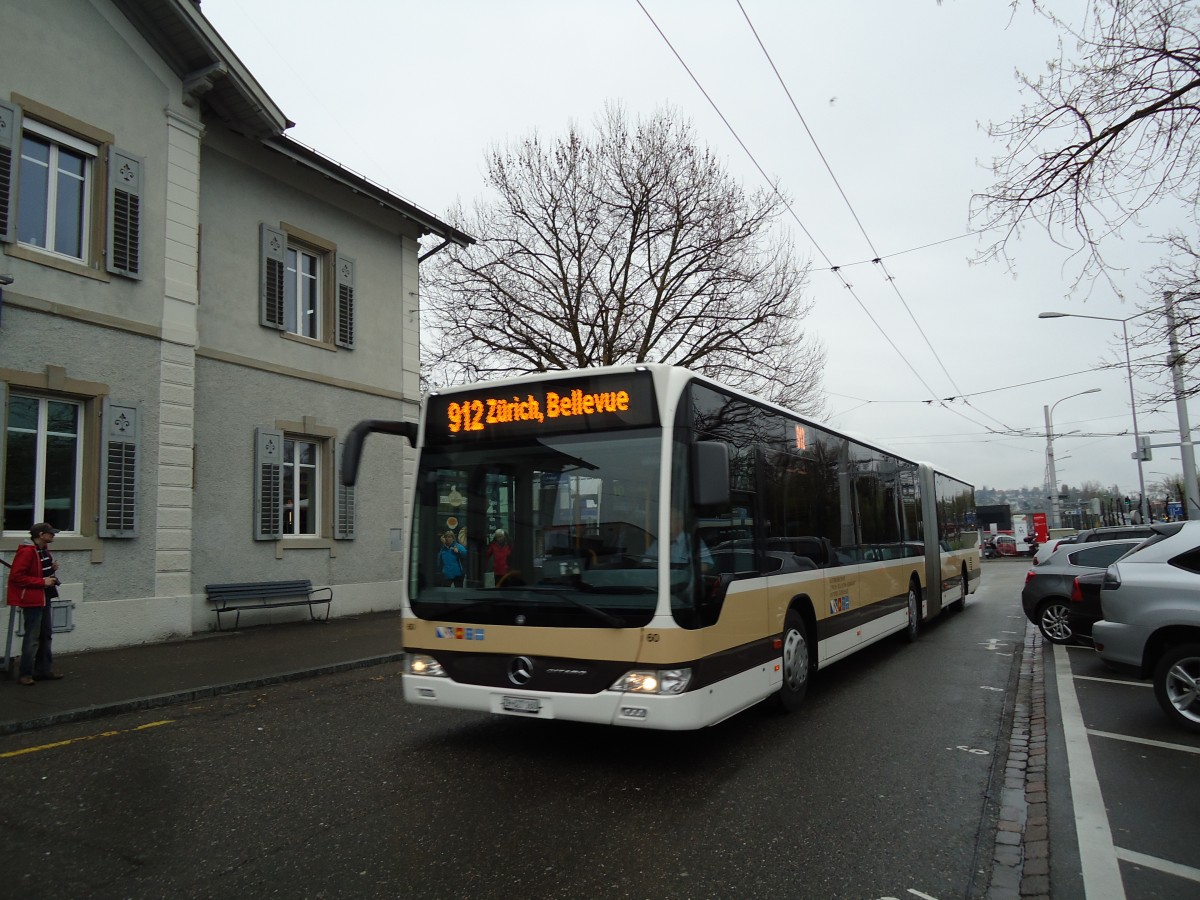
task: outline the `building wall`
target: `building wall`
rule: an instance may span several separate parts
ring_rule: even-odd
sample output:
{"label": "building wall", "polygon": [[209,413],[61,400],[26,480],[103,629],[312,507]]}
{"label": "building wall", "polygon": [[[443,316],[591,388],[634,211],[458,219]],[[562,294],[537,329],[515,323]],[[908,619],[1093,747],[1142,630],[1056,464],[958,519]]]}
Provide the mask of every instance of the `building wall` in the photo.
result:
{"label": "building wall", "polygon": [[[55,642],[60,651],[156,640],[190,633],[188,585],[177,578],[160,584],[160,570],[186,571],[188,535],[161,543],[157,527],[164,483],[190,482],[190,452],[159,439],[178,420],[190,422],[192,399],[187,378],[163,377],[172,346],[164,338],[194,342],[194,250],[189,261],[165,236],[181,225],[168,206],[167,197],[180,191],[171,181],[188,168],[186,135],[190,134],[194,161],[199,113],[183,106],[178,79],[110,3],[61,0],[48,4],[15,4],[5,10],[6,50],[0,58],[0,97],[23,106],[26,116],[105,135],[112,144],[143,159],[141,280],[107,274],[102,257],[88,271],[56,266],[42,254],[5,243],[3,267],[16,281],[5,293],[0,379],[15,389],[31,386],[29,377],[51,372],[38,389],[62,390],[69,397],[83,384],[94,400],[87,412],[97,415],[102,397],[136,404],[140,413],[137,511],[142,533],[135,539],[100,539],[95,521],[83,521],[79,536],[64,534],[56,544],[65,600],[73,602],[75,629]],[[0,552],[10,552],[24,534],[9,532],[0,540]],[[85,477],[85,491],[98,492],[94,456]]]}
{"label": "building wall", "polygon": [[[107,274],[102,264],[87,273],[51,265],[29,249],[1,243],[0,271],[13,274],[0,321],[0,385],[90,398],[89,415],[97,414],[104,399],[137,404],[139,421],[137,536],[102,539],[93,520],[56,540],[64,601],[73,604],[74,630],[55,637],[58,653],[162,640],[216,627],[203,587],[211,582],[305,578],[334,588],[333,616],[398,608],[403,534],[415,454],[400,439],[376,435],[365,446],[353,540],[320,537],[254,540],[255,428],[315,431],[330,447],[323,483],[331,489],[333,449],[361,418],[416,419],[419,351],[417,264],[419,228],[403,216],[226,127],[185,103],[180,80],[108,0],[57,0],[5,7],[6,52],[0,56],[0,98],[77,120],[143,160],[141,280]],[[261,223],[293,225],[329,241],[356,263],[356,345],[350,350],[284,336],[259,324],[259,228]],[[255,624],[307,616],[307,609],[252,613]],[[0,539],[5,559],[27,534],[9,530]],[[99,493],[93,458],[84,489]],[[88,440],[98,458],[99,426],[91,422]]]}

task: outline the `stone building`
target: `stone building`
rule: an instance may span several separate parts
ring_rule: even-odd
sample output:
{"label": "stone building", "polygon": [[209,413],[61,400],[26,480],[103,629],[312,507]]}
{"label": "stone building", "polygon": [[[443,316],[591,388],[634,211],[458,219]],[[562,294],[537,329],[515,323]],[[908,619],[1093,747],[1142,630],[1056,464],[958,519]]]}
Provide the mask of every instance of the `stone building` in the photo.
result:
{"label": "stone building", "polygon": [[[465,246],[471,237],[285,135],[290,122],[206,20],[198,4],[184,0],[59,0],[5,5],[5,51],[0,57],[0,277],[0,505],[0,557],[8,559],[35,520],[62,529],[53,547],[62,567],[59,652],[171,639],[214,628],[216,621],[203,589],[210,582],[304,579],[334,588],[333,616],[398,608],[402,529],[413,453],[402,441],[370,441],[363,468],[378,480],[348,491],[334,478],[341,439],[363,418],[415,419],[419,392],[418,268],[423,235]],[[304,608],[254,613],[255,624],[309,615]]]}

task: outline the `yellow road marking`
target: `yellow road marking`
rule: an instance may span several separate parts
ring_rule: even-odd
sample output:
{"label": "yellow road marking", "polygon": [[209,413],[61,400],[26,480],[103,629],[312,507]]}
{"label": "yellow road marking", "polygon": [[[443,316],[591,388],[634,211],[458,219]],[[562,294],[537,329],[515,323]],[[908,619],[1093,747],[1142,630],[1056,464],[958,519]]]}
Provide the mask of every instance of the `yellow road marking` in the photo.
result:
{"label": "yellow road marking", "polygon": [[164,720],[136,726],[130,729],[103,732],[98,734],[85,736],[19,750],[0,753],[0,759],[11,758],[26,754],[64,747],[76,743],[94,740],[101,738],[113,737],[125,733],[131,733],[168,724],[172,724],[175,720]]}

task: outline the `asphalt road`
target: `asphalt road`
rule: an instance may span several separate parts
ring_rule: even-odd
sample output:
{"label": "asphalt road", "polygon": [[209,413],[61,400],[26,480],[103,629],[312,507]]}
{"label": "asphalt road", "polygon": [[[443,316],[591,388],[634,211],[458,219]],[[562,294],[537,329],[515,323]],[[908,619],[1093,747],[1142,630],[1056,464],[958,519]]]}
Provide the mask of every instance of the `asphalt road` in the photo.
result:
{"label": "asphalt road", "polygon": [[[354,671],[181,706],[0,738],[0,816],[6,843],[1,893],[16,897],[264,897],[781,898],[982,897],[987,887],[1003,752],[1009,738],[1005,707],[1016,683],[1015,653],[1025,627],[1012,587],[1021,574],[1008,562],[985,566],[983,585],[961,614],[946,614],[911,645],[893,637],[821,672],[803,711],[786,717],[760,706],[703,733],[661,734],[414,708],[401,703],[399,665]],[[1001,565],[1008,577],[988,578]]]}
{"label": "asphalt road", "polygon": [[[1107,669],[1089,646],[1058,647],[1048,650],[1047,677],[1059,695],[1060,726],[1072,748],[1058,778],[1059,785],[1070,790],[1070,801],[1058,804],[1068,812],[1058,832],[1060,846],[1068,846],[1073,832],[1083,835],[1080,892],[1067,895],[1112,900],[1151,898],[1158,900],[1193,900],[1200,891],[1200,735],[1178,728],[1166,718],[1155,700],[1151,684]],[[1065,871],[1059,882],[1068,883]]]}

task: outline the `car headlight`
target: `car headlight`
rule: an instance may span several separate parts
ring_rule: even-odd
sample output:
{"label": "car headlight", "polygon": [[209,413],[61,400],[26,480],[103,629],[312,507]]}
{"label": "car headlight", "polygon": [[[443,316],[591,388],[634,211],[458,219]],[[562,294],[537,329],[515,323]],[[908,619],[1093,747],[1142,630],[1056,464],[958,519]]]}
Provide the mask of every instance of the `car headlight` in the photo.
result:
{"label": "car headlight", "polygon": [[609,689],[615,691],[646,694],[679,694],[685,691],[691,680],[691,668],[679,668],[677,669],[649,670],[636,670],[628,672],[616,681]]}
{"label": "car headlight", "polygon": [[447,677],[447,673],[439,662],[429,655],[413,653],[406,656],[406,674],[439,677]]}

